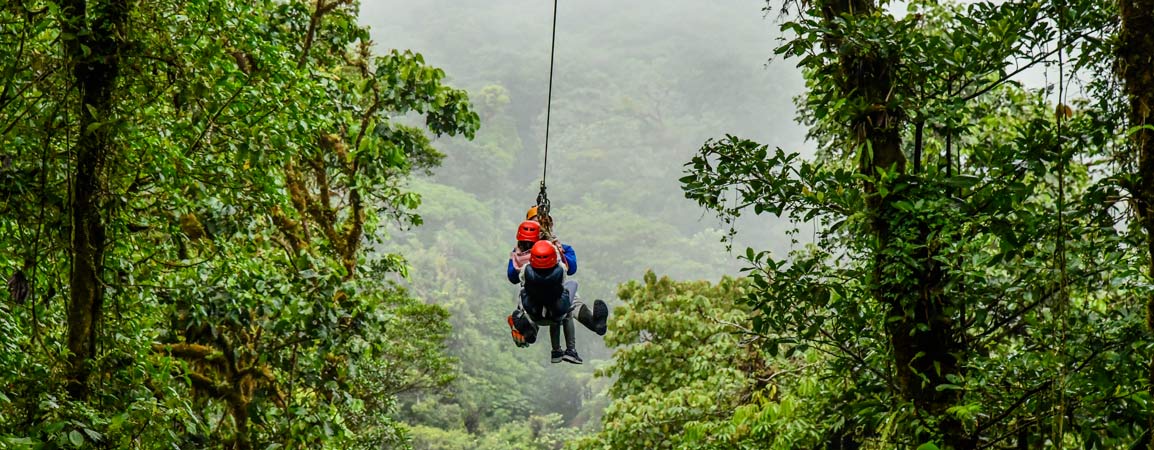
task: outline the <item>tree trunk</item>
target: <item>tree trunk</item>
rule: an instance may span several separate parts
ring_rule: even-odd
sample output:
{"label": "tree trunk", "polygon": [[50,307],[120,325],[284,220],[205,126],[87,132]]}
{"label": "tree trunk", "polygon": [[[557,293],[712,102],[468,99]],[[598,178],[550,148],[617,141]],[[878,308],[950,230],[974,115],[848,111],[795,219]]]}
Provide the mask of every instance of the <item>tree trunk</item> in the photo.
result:
{"label": "tree trunk", "polygon": [[[892,346],[898,396],[912,403],[920,416],[930,415],[938,419],[936,428],[925,436],[911,436],[915,441],[934,440],[944,448],[965,449],[975,447],[973,438],[965,434],[961,424],[945,412],[959,400],[959,390],[938,391],[937,386],[948,383],[947,375],[960,373],[961,365],[957,358],[963,348],[943,290],[948,276],[936,257],[938,249],[930,240],[943,225],[898,210],[893,205],[903,197],[936,194],[932,191],[919,192],[917,181],[906,175],[906,159],[901,149],[900,133],[903,112],[888,104],[893,88],[892,69],[900,64],[895,56],[882,54],[873,48],[842,42],[835,38],[826,38],[825,44],[839,53],[837,83],[842,95],[859,97],[857,103],[867,105],[853,122],[850,131],[858,152],[859,171],[874,181],[865,183],[866,202],[876,243],[874,248],[872,296],[888,308],[887,332]],[[822,6],[824,18],[831,28],[838,26],[834,19],[845,14],[868,16],[877,8],[871,0],[827,0]],[[914,186],[896,194],[893,186],[882,186],[879,174],[896,170],[898,182]],[[912,268],[908,261],[918,261]],[[884,189],[889,195],[878,195]]]}
{"label": "tree trunk", "polygon": [[70,192],[70,205],[72,220],[70,279],[70,302],[67,315],[69,333],[68,342],[71,370],[68,389],[73,398],[84,398],[89,394],[88,378],[89,372],[88,363],[95,353],[96,326],[100,319],[104,296],[101,279],[106,238],[101,199],[105,184],[104,173],[105,163],[112,151],[113,139],[110,118],[112,114],[112,95],[119,73],[119,53],[129,8],[126,0],[111,0],[94,4],[90,9],[84,0],[69,0],[61,4],[61,19],[65,50],[81,101],[76,106],[76,113],[79,118],[79,137],[75,149],[76,165]]}
{"label": "tree trunk", "polygon": [[[1137,152],[1139,164],[1139,183],[1135,197],[1140,221],[1145,231],[1148,248],[1151,258],[1150,274],[1154,277],[1154,130],[1146,128],[1154,125],[1154,67],[1154,0],[1120,0],[1120,12],[1122,24],[1118,54],[1118,67],[1130,105],[1129,117],[1130,127],[1138,129],[1131,136],[1133,148]],[[1147,300],[1147,326],[1154,333],[1154,297]],[[1148,390],[1154,395],[1154,360],[1149,366],[1151,385]],[[1147,433],[1154,433],[1154,415],[1149,420]],[[1147,448],[1154,450],[1154,438]]]}
{"label": "tree trunk", "polygon": [[231,413],[234,419],[236,434],[233,447],[236,450],[251,450],[252,445],[249,429],[249,416],[248,409],[249,403],[241,394],[234,393],[229,402]]}

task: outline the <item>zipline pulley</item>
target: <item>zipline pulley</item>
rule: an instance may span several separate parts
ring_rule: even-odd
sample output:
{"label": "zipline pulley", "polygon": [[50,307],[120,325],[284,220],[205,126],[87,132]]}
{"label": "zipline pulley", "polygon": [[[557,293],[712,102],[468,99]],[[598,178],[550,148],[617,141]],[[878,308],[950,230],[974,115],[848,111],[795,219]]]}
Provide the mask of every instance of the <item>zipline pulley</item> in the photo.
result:
{"label": "zipline pulley", "polygon": [[537,220],[540,224],[541,229],[543,234],[550,237],[552,236],[552,221],[550,215],[550,202],[547,196],[546,187],[544,180],[540,184],[540,189],[536,199],[537,215]]}

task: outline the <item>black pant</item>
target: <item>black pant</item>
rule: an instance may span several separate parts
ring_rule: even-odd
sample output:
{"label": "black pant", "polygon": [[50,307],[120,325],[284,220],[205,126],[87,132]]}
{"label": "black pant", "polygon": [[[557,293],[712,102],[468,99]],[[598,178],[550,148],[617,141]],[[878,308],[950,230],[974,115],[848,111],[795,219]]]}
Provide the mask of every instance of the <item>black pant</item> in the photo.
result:
{"label": "black pant", "polygon": [[552,305],[542,305],[534,304],[521,290],[521,306],[535,323],[540,326],[546,325],[550,326],[550,334],[552,350],[560,352],[560,336],[562,328],[564,329],[566,350],[575,350],[575,332],[573,321],[572,312],[579,309],[582,304],[577,298],[577,292],[578,284],[576,280],[568,280],[564,282],[565,294]]}

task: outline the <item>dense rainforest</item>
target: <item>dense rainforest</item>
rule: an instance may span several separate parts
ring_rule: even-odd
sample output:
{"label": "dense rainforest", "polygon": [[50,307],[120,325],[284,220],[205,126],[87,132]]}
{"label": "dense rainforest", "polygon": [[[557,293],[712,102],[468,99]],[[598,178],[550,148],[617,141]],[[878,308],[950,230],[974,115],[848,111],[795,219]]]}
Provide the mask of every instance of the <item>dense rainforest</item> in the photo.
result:
{"label": "dense rainforest", "polygon": [[[5,0],[0,3],[0,387],[0,448],[29,449],[764,449],[1154,449],[1154,0],[1055,0],[892,3],[873,0],[612,1],[178,0]],[[612,306],[608,334],[577,333],[584,365],[550,363],[546,343],[517,349],[505,324],[518,288],[504,278],[514,233],[542,182],[545,122],[551,116],[548,186],[558,236],[580,256],[580,297],[605,299]],[[559,13],[552,102],[547,102],[553,5]]]}

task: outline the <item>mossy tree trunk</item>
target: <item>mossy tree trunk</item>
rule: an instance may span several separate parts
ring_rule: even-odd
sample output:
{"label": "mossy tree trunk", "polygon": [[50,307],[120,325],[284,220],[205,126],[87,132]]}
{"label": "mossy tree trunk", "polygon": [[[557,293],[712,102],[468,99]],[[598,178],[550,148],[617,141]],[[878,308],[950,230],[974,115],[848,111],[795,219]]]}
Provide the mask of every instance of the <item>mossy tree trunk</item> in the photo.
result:
{"label": "mossy tree trunk", "polygon": [[107,239],[102,197],[107,182],[104,178],[106,162],[114,150],[112,117],[114,99],[113,94],[120,72],[120,55],[130,7],[126,0],[95,1],[90,4],[82,0],[71,0],[61,3],[62,40],[80,101],[75,106],[79,135],[74,148],[75,165],[69,194],[71,218],[70,269],[70,301],[68,309],[68,344],[70,359],[69,393],[76,398],[84,398],[89,394],[88,365],[95,352],[98,325],[103,308],[104,294],[101,278],[104,267],[104,251]]}
{"label": "mossy tree trunk", "polygon": [[[857,42],[843,42],[838,38],[826,38],[825,44],[839,53],[836,84],[849,103],[862,105],[849,130],[855,144],[860,172],[870,180],[864,185],[874,242],[872,295],[889,310],[886,331],[893,349],[894,383],[898,395],[915,406],[919,417],[931,417],[937,421],[925,423],[933,430],[931,436],[913,436],[915,440],[941,439],[948,448],[965,449],[974,447],[974,438],[966,434],[960,423],[947,415],[946,410],[959,400],[959,390],[937,390],[938,385],[950,383],[946,377],[963,371],[958,356],[964,353],[949,297],[943,294],[948,275],[938,258],[939,246],[932,241],[945,224],[899,211],[894,204],[901,199],[922,194],[911,187],[921,184],[906,172],[906,158],[902,151],[900,134],[904,116],[891,97],[895,87],[893,71],[900,63],[896,55]],[[823,19],[832,27],[837,27],[836,17],[847,15],[868,18],[878,7],[872,0],[826,0],[822,5]],[[885,172],[896,172],[897,177],[882,177]],[[906,189],[895,189],[901,183],[908,184]]]}
{"label": "mossy tree trunk", "polygon": [[[1120,12],[1122,25],[1118,55],[1118,66],[1129,105],[1129,126],[1136,130],[1131,136],[1133,151],[1137,154],[1139,163],[1139,183],[1135,197],[1140,221],[1145,231],[1148,248],[1151,258],[1150,275],[1154,278],[1154,128],[1154,89],[1154,0],[1120,0]],[[1147,300],[1147,323],[1150,330],[1154,333],[1154,297]],[[1150,364],[1150,392],[1154,395],[1154,360]],[[1154,433],[1154,415],[1148,422],[1148,433]],[[1154,450],[1154,439],[1147,438],[1149,449]]]}

